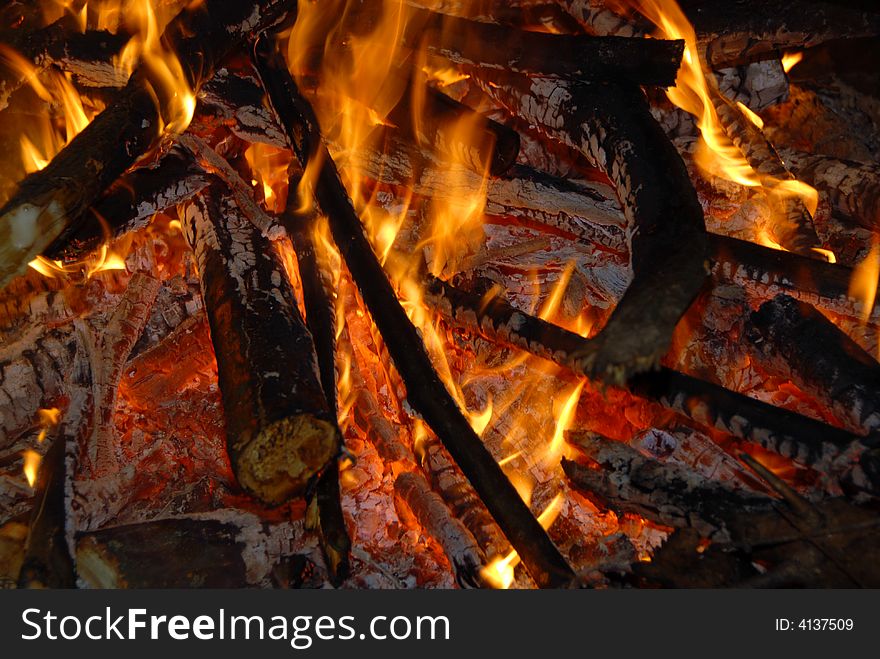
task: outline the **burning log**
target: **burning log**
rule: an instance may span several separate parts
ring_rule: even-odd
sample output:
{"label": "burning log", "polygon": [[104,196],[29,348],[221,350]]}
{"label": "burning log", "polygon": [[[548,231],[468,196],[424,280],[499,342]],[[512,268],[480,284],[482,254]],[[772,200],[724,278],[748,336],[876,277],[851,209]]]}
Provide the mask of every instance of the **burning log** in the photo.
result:
{"label": "burning log", "polygon": [[850,286],[853,276],[853,269],[839,264],[835,264],[729,237],[709,233],[709,250],[713,264],[713,273],[719,280],[746,286],[760,292],[763,297],[773,297],[781,292],[790,293],[825,308],[850,316],[872,317],[876,315],[876,306],[870,309],[864,308],[864,301],[855,299],[850,293]]}
{"label": "burning log", "polygon": [[[314,237],[317,216],[313,213],[297,213],[300,202],[294,192],[298,186],[296,177],[290,177],[286,212],[282,220],[294,246],[302,289],[307,326],[314,342],[320,380],[329,408],[333,414],[337,432],[342,443],[342,435],[337,423],[336,332],[336,321],[327,274],[319,262]],[[332,580],[337,586],[346,578],[350,570],[349,559],[351,541],[347,532],[340,499],[338,462],[333,461],[319,477],[310,507],[310,517],[321,538],[322,546]]]}
{"label": "burning log", "polygon": [[43,253],[48,259],[74,259],[95,248],[105,239],[118,237],[146,226],[153,216],[188,200],[207,186],[211,179],[195,162],[191,155],[183,149],[174,148],[153,167],[138,168],[120,177],[100,199],[87,210],[82,222],[69,227],[70,231],[64,231]]}
{"label": "burning log", "polygon": [[[482,523],[495,529],[496,533],[493,538],[498,544],[478,544],[480,526],[474,528],[469,523],[473,517],[453,513],[450,507],[454,505],[447,492],[434,481],[429,484],[423,476],[413,471],[418,468],[416,457],[400,437],[400,430],[389,422],[358,369],[352,369],[350,375],[356,398],[352,410],[354,422],[372,442],[383,460],[394,465],[391,470],[406,469],[395,478],[396,500],[442,547],[455,573],[457,584],[466,587],[481,586],[480,569],[485,563],[486,553],[499,554],[507,548],[507,544],[494,522],[472,490],[464,477],[456,472],[461,488],[466,488],[483,510]],[[347,329],[343,328],[340,340],[349,354],[353,354]],[[430,476],[434,475],[429,466],[422,463],[422,467]],[[439,491],[440,497],[430,488],[432,484]],[[449,460],[450,473],[456,468]]]}
{"label": "burning log", "polygon": [[836,413],[846,426],[858,431],[873,432],[880,426],[880,364],[813,307],[785,295],[780,295],[764,304],[751,315],[749,345],[761,364],[773,373],[792,380],[801,389],[817,398]]}
{"label": "burning log", "polygon": [[880,35],[880,17],[874,12],[832,2],[812,1],[805,3],[794,0],[770,0],[758,2],[747,0],[711,0],[688,12],[696,28],[701,46],[710,65],[714,68],[763,59],[776,58],[780,52],[813,47],[830,40]]}
{"label": "burning log", "polygon": [[630,226],[633,281],[600,334],[577,358],[584,363],[583,371],[610,383],[623,383],[630,375],[654,367],[669,347],[675,326],[706,280],[705,250],[706,236],[702,211],[682,160],[652,116],[639,89],[615,85],[564,85],[554,81],[501,74],[490,81],[483,81],[484,90],[514,114],[540,127],[549,137],[578,150],[608,174],[617,189],[618,197]]}
{"label": "burning log", "polygon": [[710,480],[687,468],[673,464],[666,464],[646,456],[628,446],[593,433],[568,433],[567,440],[596,468],[586,467],[572,460],[563,459],[562,467],[570,482],[598,505],[623,513],[635,513],[659,524],[679,528],[693,528],[703,536],[719,540],[729,540],[728,522],[736,516],[770,510],[773,500],[767,496],[735,490],[721,482]]}
{"label": "burning log", "polygon": [[422,11],[414,11],[407,24],[403,39],[408,46],[414,48],[424,45],[430,53],[443,57],[457,64],[531,75],[558,77],[576,81],[598,80],[625,81],[637,84],[665,86],[673,85],[684,48],[683,41],[673,41],[554,34],[533,32]]}
{"label": "burning log", "polygon": [[302,98],[284,63],[277,60],[272,42],[265,38],[257,47],[257,64],[272,103],[286,129],[295,153],[303,166],[319,167],[315,180],[314,192],[317,203],[329,220],[331,233],[349,269],[406,385],[410,403],[439,435],[522,559],[533,579],[540,587],[559,587],[569,584],[575,575],[473,430],[435,371],[417,330],[406,315],[373,251],[332,160],[321,140],[318,124],[308,103]]}
{"label": "burning log", "polygon": [[185,234],[195,253],[218,364],[219,381],[227,426],[227,445],[233,470],[242,488],[269,504],[279,504],[304,491],[309,481],[334,459],[339,449],[339,437],[319,381],[313,341],[298,311],[293,291],[274,246],[247,220],[232,199],[215,185],[200,195],[185,209]]}
{"label": "burning log", "polygon": [[480,570],[485,563],[485,559],[474,538],[462,522],[452,516],[442,498],[432,490],[424,477],[417,473],[405,472],[395,480],[394,488],[398,505],[406,508],[431,535],[439,541],[452,565],[460,585],[466,587],[478,587],[481,583],[479,578]]}
{"label": "burning log", "polygon": [[[777,57],[780,52],[812,47],[831,40],[880,35],[880,20],[875,13],[830,2],[812,1],[805,3],[794,0],[773,0],[757,2],[750,0],[712,0],[684,7],[696,30],[701,52],[714,69]],[[643,22],[624,15],[627,8],[637,8],[638,3],[618,0],[555,0],[591,33],[603,35],[642,36],[649,28]]]}
{"label": "burning log", "polygon": [[770,232],[776,242],[791,251],[808,255],[813,248],[819,245],[811,215],[801,198],[785,189],[786,182],[797,181],[785,165],[774,147],[765,136],[761,128],[736,105],[720,93],[709,92],[719,118],[729,138],[742,153],[748,163],[756,173],[760,181],[768,187],[768,199],[772,208],[777,209],[780,219],[771,225]]}
{"label": "burning log", "polygon": [[[709,429],[719,429],[820,471],[837,477],[850,468],[852,460],[861,460],[860,468],[869,481],[876,477],[871,442],[864,443],[853,434],[661,366],[658,371],[641,374],[630,379],[627,386],[634,395],[654,401],[691,419]],[[515,309],[498,296],[486,298],[457,288],[436,278],[430,278],[425,284],[425,299],[436,310],[462,328],[518,348],[572,370],[576,374],[589,376],[577,356],[591,340]],[[874,489],[878,483],[860,482],[858,487]],[[860,472],[855,479],[863,479]]]}
{"label": "burning log", "polygon": [[811,155],[786,151],[785,156],[786,161],[802,180],[828,194],[835,211],[868,229],[876,229],[880,224],[880,169],[875,165],[846,161],[822,155]]}
{"label": "burning log", "polygon": [[54,64],[64,71],[73,74],[80,81],[91,86],[121,86],[125,84],[112,60],[130,40],[130,34],[112,34],[106,31],[88,31],[81,34],[73,16],[67,16],[52,24],[34,31],[18,29],[7,34],[0,49],[0,60],[7,60],[0,74],[0,110],[7,108],[11,94],[27,82],[29,72],[36,74]]}
{"label": "burning log", "polygon": [[156,146],[166,131],[177,134],[188,125],[194,104],[193,95],[211,75],[217,62],[256,29],[272,24],[287,4],[278,0],[255,0],[245,4],[211,1],[188,7],[167,26],[161,42],[175,56],[179,74],[169,74],[188,88],[188,92],[163,86],[152,66],[142,65],[133,73],[127,85],[107,108],[42,170],[29,176],[21,183],[17,192],[0,211],[0,287],[25,269],[27,263],[46,248],[70,225],[78,222],[97,197],[137,160]]}

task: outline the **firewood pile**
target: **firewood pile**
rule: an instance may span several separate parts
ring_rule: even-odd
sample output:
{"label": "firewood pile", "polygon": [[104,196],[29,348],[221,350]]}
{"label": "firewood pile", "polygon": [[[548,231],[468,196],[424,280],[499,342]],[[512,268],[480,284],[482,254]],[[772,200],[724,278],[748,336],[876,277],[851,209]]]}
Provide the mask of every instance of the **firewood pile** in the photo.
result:
{"label": "firewood pile", "polygon": [[7,3],[0,11],[0,138],[6,149],[0,182],[0,582],[9,587],[788,587],[877,587],[880,561],[880,374],[876,293],[880,272],[880,123],[879,10],[867,1],[651,0],[44,0]]}

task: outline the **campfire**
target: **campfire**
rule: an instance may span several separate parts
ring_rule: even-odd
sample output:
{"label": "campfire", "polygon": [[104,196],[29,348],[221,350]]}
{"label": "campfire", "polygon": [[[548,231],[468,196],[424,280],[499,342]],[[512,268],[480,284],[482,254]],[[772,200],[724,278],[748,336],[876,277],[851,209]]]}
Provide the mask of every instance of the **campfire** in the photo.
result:
{"label": "campfire", "polygon": [[880,374],[876,290],[880,274],[880,106],[876,54],[880,15],[869,3],[711,0],[577,0],[43,0],[7,3],[0,12],[0,134],[6,147],[0,189],[0,579],[9,587],[272,587],[291,588],[779,586],[880,586],[877,493],[880,488]]}

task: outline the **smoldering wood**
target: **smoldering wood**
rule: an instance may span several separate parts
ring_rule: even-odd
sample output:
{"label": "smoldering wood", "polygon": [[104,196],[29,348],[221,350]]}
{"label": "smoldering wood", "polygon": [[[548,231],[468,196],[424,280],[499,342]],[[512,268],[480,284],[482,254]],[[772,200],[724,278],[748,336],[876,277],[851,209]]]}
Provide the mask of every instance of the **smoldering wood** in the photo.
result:
{"label": "smoldering wood", "polygon": [[131,278],[125,292],[106,322],[84,333],[87,351],[91,364],[92,421],[91,430],[82,447],[82,458],[95,475],[101,476],[118,472],[119,464],[116,449],[116,428],[114,415],[117,402],[119,384],[128,358],[148,319],[151,308],[158,294],[161,284],[158,280],[145,273],[135,273]]}
{"label": "smoldering wood", "polygon": [[778,295],[751,314],[747,344],[760,365],[776,375],[791,379],[795,384],[830,408],[845,425],[856,432],[872,432],[880,428],[880,364],[811,305],[800,302],[786,295]]}
{"label": "smoldering wood", "polygon": [[437,438],[430,433],[416,445],[416,451],[419,462],[431,481],[432,486],[441,496],[454,513],[455,518],[460,520],[475,538],[486,556],[503,556],[509,549],[509,544],[477,493],[456,465],[452,458]]}
{"label": "smoldering wood", "polygon": [[[303,298],[307,326],[313,339],[321,385],[330,410],[333,415],[335,429],[342,445],[342,436],[338,426],[336,362],[336,319],[328,273],[319,260],[314,238],[317,227],[317,216],[311,211],[304,213],[298,211],[301,202],[295,192],[298,188],[298,175],[289,179],[287,207],[281,221],[291,239],[296,257]],[[341,584],[350,572],[349,556],[351,548],[351,541],[346,528],[340,498],[338,463],[334,460],[319,477],[310,503],[316,508],[314,516],[331,579],[335,585]]]}
{"label": "smoldering wood", "polygon": [[402,40],[411,47],[427,46],[428,51],[458,64],[532,75],[555,76],[577,81],[592,80],[627,81],[637,84],[665,86],[673,85],[684,48],[683,41],[646,40],[623,37],[601,37],[533,32],[422,11],[411,14]]}
{"label": "smoldering wood", "polygon": [[719,541],[730,540],[727,524],[734,516],[770,510],[773,500],[769,496],[734,489],[722,482],[709,479],[685,467],[664,463],[646,456],[626,444],[611,440],[595,433],[577,433],[569,432],[566,440],[576,447],[579,455],[587,458],[591,466],[585,466],[573,460],[563,459],[562,467],[570,482],[589,498],[603,507],[612,509],[619,513],[633,513],[647,518],[656,523],[677,528],[693,528],[703,536]]}
{"label": "smoldering wood", "polygon": [[[806,3],[793,0],[772,0],[768,2],[749,0],[713,0],[699,3],[682,3],[685,13],[695,28],[700,49],[711,66],[715,69],[778,57],[778,53],[812,47],[830,40],[874,36],[880,33],[880,20],[875,13],[836,3],[810,0]],[[639,36],[651,31],[653,26],[640,16],[624,16],[618,2],[604,0],[556,0],[558,4],[570,12],[581,25],[592,33],[606,35]]]}
{"label": "smoldering wood", "polygon": [[78,259],[104,242],[144,228],[153,216],[186,201],[209,185],[211,178],[195,161],[188,151],[174,147],[153,166],[140,167],[121,176],[86,212],[81,223],[71,226],[69,231],[63,231],[58,237],[42,254],[48,258],[69,261]]}
{"label": "smoldering wood", "polygon": [[712,68],[762,59],[775,58],[782,52],[813,47],[830,40],[880,35],[880,16],[875,12],[832,2],[784,0],[755,1],[749,0],[711,0],[686,11],[697,32],[699,44]]}
{"label": "smoldering wood", "polygon": [[[158,128],[162,119],[147,67],[139,67],[109,106],[102,112],[42,170],[28,176],[0,212],[0,287],[24,270],[28,262],[52,243],[65,228],[80,221],[87,209],[118,177],[141,157],[156,147],[163,137]],[[247,3],[230,3],[211,0],[184,10],[167,25],[162,41],[177,56],[189,88],[197,92],[223,56],[251,35],[253,30],[274,23],[287,4],[279,0],[257,0]]]}
{"label": "smoldering wood", "polygon": [[[53,65],[75,76],[79,83],[91,86],[123,86],[126,81],[112,61],[130,39],[130,35],[123,33],[114,34],[103,30],[81,32],[73,16],[67,16],[47,26],[33,31],[20,29],[11,30],[3,35],[0,59],[8,59],[9,55],[2,50],[11,49],[32,66],[34,71],[38,73]],[[28,81],[19,67],[5,66],[0,74],[0,110],[7,108],[11,95]]]}
{"label": "smoldering wood", "polygon": [[[689,418],[708,429],[723,431],[837,478],[851,479],[849,472],[858,462],[859,472],[853,477],[859,488],[870,490],[877,488],[875,458],[871,443],[865,443],[854,434],[665,367],[635,376],[627,382],[627,389],[634,395],[656,402]],[[518,310],[498,296],[481,296],[453,286],[436,278],[428,278],[424,284],[425,302],[457,326],[557,363],[579,375],[588,376],[577,356],[591,340]]]}
{"label": "smoldering wood", "polygon": [[785,150],[783,154],[787,163],[800,179],[827,194],[835,211],[868,229],[876,230],[880,223],[880,167],[874,164],[849,161],[818,154],[814,155]]}
{"label": "smoldering wood", "polygon": [[474,538],[462,522],[451,515],[449,510],[441,497],[432,491],[426,479],[420,473],[404,472],[395,480],[394,487],[398,506],[403,505],[433,537],[438,540],[453,567],[459,585],[463,587],[477,587],[481,585],[480,570],[485,563],[485,559]]}
{"label": "smoldering wood", "polygon": [[740,66],[720,69],[716,71],[719,90],[733,101],[743,103],[753,111],[759,113],[770,106],[786,101],[789,95],[789,83],[780,59],[769,59]]}
{"label": "smoldering wood", "polygon": [[721,281],[739,284],[757,292],[763,297],[770,298],[784,292],[823,308],[852,317],[877,317],[877,305],[870,309],[864,309],[864,301],[855,298],[849,293],[854,270],[846,266],[767,247],[754,243],[715,234],[709,234],[709,251],[712,262],[713,275]]}
{"label": "smoldering wood", "polygon": [[[237,525],[214,520],[180,518],[159,520],[134,525],[120,526],[79,534],[76,539],[76,563],[79,578],[91,588],[239,588],[247,582],[247,568],[242,556],[245,546],[240,538],[241,530]],[[186,557],[186,560],[169,560],[169,557]]]}
{"label": "smoldering wood", "polygon": [[[440,489],[435,481],[429,485],[424,476],[415,471],[421,467],[431,478],[430,465],[418,461],[401,436],[401,431],[388,420],[357,367],[350,371],[351,385],[356,398],[351,411],[354,423],[373,444],[382,458],[392,465],[392,473],[399,473],[395,479],[395,492],[403,499],[408,510],[425,530],[443,549],[461,586],[481,586],[479,573],[486,556],[467,522],[473,520],[474,516],[457,515],[449,508],[453,504],[446,496],[448,492]],[[489,526],[498,534],[493,539],[499,543],[498,553],[507,544],[494,522],[465,479],[457,470],[450,458],[448,468],[455,473],[462,488],[467,488],[482,509],[482,524]],[[343,327],[339,341],[345,353],[354,356],[347,328]],[[432,486],[438,490],[438,494],[433,493]]]}
{"label": "smoldering wood", "polygon": [[[788,170],[775,148],[766,137],[761,129],[735,104],[719,92],[709,91],[719,119],[732,143],[738,148],[763,184],[772,187],[783,181],[795,181],[795,176]],[[768,194],[768,203],[778,217],[768,227],[771,237],[785,248],[796,253],[807,254],[819,244],[812,217],[799,196],[788,194],[774,194],[771,190]]]}
{"label": "smoldering wood", "polygon": [[317,158],[320,167],[314,189],[317,204],[329,220],[331,233],[389,350],[406,387],[410,405],[421,414],[442,440],[503,530],[536,583],[541,587],[561,587],[571,582],[575,575],[472,428],[434,369],[420,336],[401,305],[368,240],[330,155],[321,140],[317,119],[308,103],[300,94],[283,61],[279,62],[270,42],[264,38],[257,49],[257,65],[273,106],[284,124],[293,149],[302,166]]}
{"label": "smoldering wood", "polygon": [[195,198],[185,210],[184,232],[195,253],[218,366],[218,375],[226,422],[228,452],[237,481],[247,491],[267,503],[278,504],[303,493],[309,481],[333,460],[339,451],[339,437],[319,380],[314,344],[297,307],[293,291],[276,249],[244,216],[229,195],[217,183]]}
{"label": "smoldering wood", "polygon": [[484,91],[512,113],[538,126],[548,137],[575,148],[610,176],[628,223],[633,280],[602,331],[579,356],[586,373],[609,383],[622,383],[631,375],[654,367],[668,350],[675,326],[706,281],[706,234],[702,210],[682,159],[650,113],[640,89],[621,85],[590,84],[570,85],[547,79],[530,78],[502,73],[484,81],[475,73]]}
{"label": "smoldering wood", "polygon": [[66,522],[65,490],[66,470],[65,464],[67,435],[63,433],[51,438],[52,444],[41,462],[35,486],[36,493],[30,518],[24,558],[18,580],[18,588],[73,588],[75,584],[75,572],[66,537]]}

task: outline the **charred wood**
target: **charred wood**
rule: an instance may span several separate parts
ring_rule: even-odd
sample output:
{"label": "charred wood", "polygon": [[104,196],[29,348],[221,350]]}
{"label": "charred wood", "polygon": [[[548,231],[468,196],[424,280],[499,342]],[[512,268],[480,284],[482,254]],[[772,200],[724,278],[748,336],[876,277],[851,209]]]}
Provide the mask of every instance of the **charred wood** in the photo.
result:
{"label": "charred wood", "polygon": [[773,297],[782,292],[790,294],[824,308],[849,316],[875,317],[877,308],[866,309],[862,300],[855,299],[849,292],[853,274],[852,268],[724,236],[709,233],[709,250],[713,266],[713,274],[719,280],[746,286],[761,293],[762,297]]}
{"label": "charred wood", "polygon": [[67,435],[62,433],[52,439],[52,444],[41,463],[35,487],[36,491],[29,527],[24,560],[19,577],[19,588],[73,588],[75,584],[74,566],[67,543],[65,494],[66,490],[66,449]]}
{"label": "charred wood", "polygon": [[[297,178],[291,177],[289,183],[288,202],[282,221],[293,243],[303,295],[306,323],[313,339],[321,384],[342,445],[342,439],[338,424],[336,361],[336,319],[333,306],[333,293],[327,280],[329,276],[320,264],[314,239],[317,224],[314,212],[298,213]],[[331,580],[338,586],[347,577],[350,570],[349,558],[351,543],[345,524],[340,497],[338,463],[334,460],[319,477],[310,504],[314,526],[319,533]]]}
{"label": "charred wood", "polygon": [[736,516],[770,510],[773,500],[767,496],[735,490],[721,482],[708,479],[689,469],[675,464],[666,464],[648,457],[625,444],[611,440],[593,433],[569,433],[567,440],[578,448],[578,454],[588,459],[590,466],[585,466],[573,460],[563,459],[562,467],[571,483],[604,508],[610,508],[620,513],[635,513],[659,524],[679,528],[693,528],[703,536],[718,540],[730,540],[727,522]]}
{"label": "charred wood", "polygon": [[[17,29],[5,34],[0,52],[0,60],[12,60],[17,57],[23,59],[28,66],[37,73],[54,64],[64,71],[73,74],[81,84],[92,86],[123,86],[125,82],[112,61],[129,40],[130,35],[112,33],[105,31],[87,31],[81,34],[72,17],[65,17],[48,26],[32,31]],[[6,64],[0,74],[0,110],[7,108],[10,96],[28,80],[21,66],[10,66]]]}
{"label": "charred wood", "polygon": [[[838,477],[852,467],[851,461],[864,459],[856,478],[864,489],[871,489],[877,486],[862,481],[874,479],[874,458],[869,445],[862,443],[856,435],[673,370],[663,367],[658,370],[632,377],[626,386],[634,395],[654,401],[691,419],[709,429],[721,430],[823,472]],[[425,284],[425,301],[445,317],[464,329],[521,349],[570,369],[576,374],[589,376],[577,356],[591,340],[518,310],[499,297],[483,297],[455,287],[436,278],[430,278]]]}
{"label": "charred wood", "polygon": [[811,155],[786,151],[785,160],[800,179],[828,194],[835,211],[868,229],[875,230],[880,226],[880,169],[875,165],[842,160],[822,155]]}
{"label": "charred wood", "polygon": [[453,567],[459,585],[463,587],[477,587],[481,586],[480,570],[485,563],[485,559],[474,538],[462,522],[453,516],[441,497],[430,489],[430,485],[421,474],[405,472],[396,479],[394,486],[398,506],[404,506],[432,536],[438,540]]}
{"label": "charred wood", "polygon": [[211,179],[185,149],[173,148],[153,167],[143,167],[135,169],[119,178],[96,203],[87,210],[82,222],[71,226],[71,231],[65,231],[42,253],[50,259],[74,260],[95,248],[103,241],[115,238],[145,227],[153,216],[186,201],[206,187]]}
{"label": "charred wood", "polygon": [[832,410],[851,429],[870,433],[880,428],[880,364],[812,306],[798,301],[786,295],[781,295],[765,303],[751,315],[748,345],[760,364],[775,375],[791,379],[798,387],[815,397]]}
{"label": "charred wood", "polygon": [[413,49],[424,44],[431,53],[444,57],[457,64],[524,74],[556,77],[580,81],[594,80],[628,81],[636,84],[666,86],[674,83],[684,46],[683,41],[672,41],[539,33],[420,11],[411,16],[403,40]]}
{"label": "charred wood", "polygon": [[631,375],[654,367],[670,345],[673,329],[706,281],[706,235],[702,210],[680,156],[651,115],[639,88],[596,84],[566,85],[556,81],[503,74],[481,82],[484,90],[514,114],[539,126],[549,137],[577,149],[608,174],[615,187],[629,225],[633,281],[598,337],[578,355],[586,373],[610,383],[622,383]]}
{"label": "charred wood", "polygon": [[[140,158],[158,145],[163,137],[160,125],[175,118],[162,118],[155,89],[160,89],[151,78],[149,67],[140,67],[132,75],[127,85],[107,108],[42,170],[29,176],[21,183],[17,192],[0,211],[0,287],[22,272],[28,262],[47,247],[69,226],[78,222],[103,191]],[[166,27],[163,42],[178,58],[186,83],[195,93],[212,74],[215,66],[227,52],[250,36],[254,29],[273,23],[286,4],[278,0],[256,0],[246,3],[209,2],[188,7]]]}
{"label": "charred wood", "polygon": [[308,482],[334,459],[339,449],[339,436],[319,381],[314,344],[298,310],[293,291],[276,249],[244,216],[230,196],[215,185],[197,197],[185,210],[185,234],[195,253],[214,345],[227,430],[227,444],[231,464],[241,487],[269,504],[279,504],[304,492]]}
{"label": "charred wood", "polygon": [[264,38],[257,50],[258,67],[272,103],[284,124],[296,155],[303,167],[317,157],[320,168],[314,188],[315,198],[323,213],[328,216],[331,232],[372,316],[382,335],[406,386],[410,403],[442,439],[503,530],[537,584],[542,587],[560,587],[570,583],[575,575],[472,428],[437,374],[419,335],[400,304],[372,248],[331,158],[321,140],[318,124],[311,108],[299,92],[284,63],[279,62],[269,41]]}
{"label": "charred wood", "polygon": [[[79,578],[91,588],[237,588],[247,581],[247,568],[242,557],[243,545],[240,539],[241,530],[237,525],[215,521],[183,518],[162,520],[127,526],[122,526],[81,534],[76,539],[76,561]],[[169,557],[186,557],[186,560],[169,560]]]}

